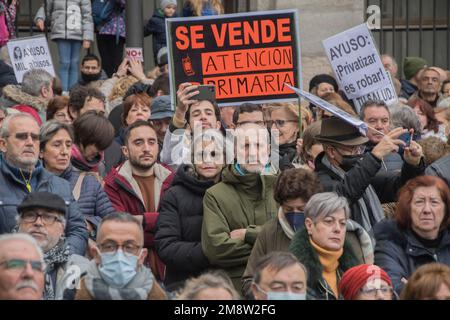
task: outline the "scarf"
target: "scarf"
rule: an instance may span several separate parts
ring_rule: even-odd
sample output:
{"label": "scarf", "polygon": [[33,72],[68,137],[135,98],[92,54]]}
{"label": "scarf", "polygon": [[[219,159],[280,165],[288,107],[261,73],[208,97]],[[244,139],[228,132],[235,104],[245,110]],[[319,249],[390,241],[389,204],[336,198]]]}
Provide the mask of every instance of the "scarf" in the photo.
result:
{"label": "scarf", "polygon": [[291,240],[292,240],[295,234],[294,230],[292,228],[286,218],[281,207],[280,206],[278,213],[278,220],[286,236]]}
{"label": "scarf", "polygon": [[44,254],[44,260],[46,264],[45,282],[44,295],[45,300],[55,300],[55,290],[54,285],[56,282],[56,275],[58,267],[62,264],[64,264],[69,260],[70,254],[70,250],[69,245],[65,243],[65,239],[61,238],[57,244],[52,248]]}
{"label": "scarf", "polygon": [[114,288],[104,281],[99,272],[95,260],[92,260],[89,264],[87,274],[84,279],[87,290],[94,300],[146,300],[153,286],[154,276],[148,268],[142,266],[137,272],[137,273],[125,287],[121,288]]}
{"label": "scarf", "polygon": [[74,144],[72,147],[72,151],[71,162],[75,168],[76,168],[82,171],[91,172],[98,172],[99,168],[98,169],[99,165],[100,164],[104,157],[104,152],[100,152],[100,154],[97,158],[92,161],[87,161],[81,153],[77,145]]}
{"label": "scarf", "polygon": [[323,266],[323,270],[322,275],[324,279],[330,287],[334,293],[335,297],[339,297],[339,294],[337,284],[337,270],[339,266],[339,259],[343,253],[343,248],[337,251],[333,251],[327,250],[323,248],[318,245],[310,238],[310,243],[314,249],[317,253],[321,264]]}
{"label": "scarf", "polygon": [[[381,204],[377,195],[375,191],[370,184],[366,189],[363,196],[358,200],[358,205],[361,216],[359,221],[354,217],[351,219],[355,220],[362,225],[362,226],[367,232],[371,233],[372,229],[372,225],[381,220],[384,218],[384,213]],[[322,163],[330,170],[340,177],[342,180],[346,176],[344,171],[336,167],[331,164],[325,155],[322,159]],[[372,224],[371,219],[369,212],[369,208],[373,216],[374,223]],[[353,217],[354,216],[355,212],[352,212]],[[367,201],[364,200],[367,199]]]}

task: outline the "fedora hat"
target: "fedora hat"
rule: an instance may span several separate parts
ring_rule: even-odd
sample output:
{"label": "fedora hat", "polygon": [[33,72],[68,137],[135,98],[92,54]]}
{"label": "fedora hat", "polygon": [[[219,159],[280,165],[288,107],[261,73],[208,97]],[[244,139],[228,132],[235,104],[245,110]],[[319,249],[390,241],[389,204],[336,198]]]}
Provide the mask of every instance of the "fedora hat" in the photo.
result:
{"label": "fedora hat", "polygon": [[316,136],[316,140],[323,143],[335,143],[348,146],[355,146],[363,144],[368,142],[368,138],[361,135],[358,129],[340,118],[334,117],[322,119],[321,130],[320,134]]}

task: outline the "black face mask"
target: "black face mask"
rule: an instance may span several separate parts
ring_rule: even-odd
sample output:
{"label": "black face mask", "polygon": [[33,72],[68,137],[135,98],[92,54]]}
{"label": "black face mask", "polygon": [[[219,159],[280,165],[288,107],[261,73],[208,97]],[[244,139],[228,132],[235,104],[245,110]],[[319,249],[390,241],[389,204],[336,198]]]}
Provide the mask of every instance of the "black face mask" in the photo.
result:
{"label": "black face mask", "polygon": [[286,211],[285,216],[289,224],[295,232],[299,229],[304,226],[305,216],[304,217],[304,212],[297,211],[293,211],[291,212],[287,212]]}
{"label": "black face mask", "polygon": [[83,81],[86,82],[90,82],[99,80],[101,76],[101,72],[94,74],[86,74],[82,72],[81,71],[81,76]]}
{"label": "black face mask", "polygon": [[342,155],[342,162],[340,163],[340,167],[346,172],[353,168],[356,163],[363,157],[363,154],[358,154],[354,155]]}

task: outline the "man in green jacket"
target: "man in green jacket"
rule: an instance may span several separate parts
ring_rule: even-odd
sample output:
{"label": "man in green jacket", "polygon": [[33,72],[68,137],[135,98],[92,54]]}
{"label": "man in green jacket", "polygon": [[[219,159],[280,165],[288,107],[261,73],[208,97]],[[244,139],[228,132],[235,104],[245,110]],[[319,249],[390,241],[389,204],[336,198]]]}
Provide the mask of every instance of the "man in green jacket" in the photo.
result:
{"label": "man in green jacket", "polygon": [[262,225],[268,220],[276,215],[279,206],[273,198],[273,189],[277,176],[277,171],[269,160],[270,148],[268,131],[265,127],[252,123],[248,123],[236,130],[236,147],[237,155],[234,163],[227,166],[222,173],[222,181],[206,191],[204,199],[204,216],[202,228],[202,247],[205,254],[212,265],[226,271],[233,281],[236,289],[240,289],[240,280],[245,268],[249,256]]}

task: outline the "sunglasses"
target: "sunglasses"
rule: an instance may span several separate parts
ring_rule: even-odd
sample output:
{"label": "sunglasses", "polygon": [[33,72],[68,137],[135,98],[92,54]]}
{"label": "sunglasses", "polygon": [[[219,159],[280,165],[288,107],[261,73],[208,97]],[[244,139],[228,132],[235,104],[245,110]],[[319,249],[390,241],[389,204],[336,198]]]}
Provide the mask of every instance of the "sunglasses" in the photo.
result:
{"label": "sunglasses", "polygon": [[[14,135],[15,138],[22,141],[25,141],[29,138],[27,137],[31,137],[32,141],[35,142],[39,141],[40,139],[39,134],[30,133],[24,132],[19,132]],[[8,136],[9,138],[9,135]]]}
{"label": "sunglasses", "polygon": [[12,260],[8,260],[1,262],[0,261],[0,265],[5,265],[6,269],[17,269],[21,270],[25,269],[27,264],[30,263],[31,266],[34,271],[44,272],[45,267],[44,263],[40,261],[36,261],[19,259],[10,259]]}

